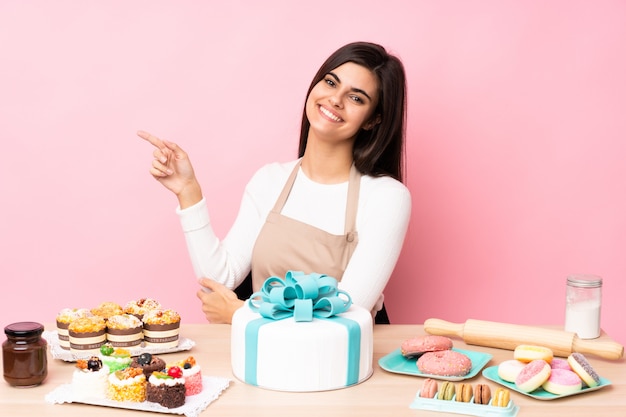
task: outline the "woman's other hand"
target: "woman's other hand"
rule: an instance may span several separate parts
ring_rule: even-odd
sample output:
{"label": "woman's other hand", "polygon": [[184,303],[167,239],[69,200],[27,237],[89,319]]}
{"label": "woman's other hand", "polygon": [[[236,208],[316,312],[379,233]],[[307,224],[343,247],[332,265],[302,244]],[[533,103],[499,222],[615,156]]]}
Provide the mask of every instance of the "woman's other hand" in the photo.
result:
{"label": "woman's other hand", "polygon": [[165,187],[176,195],[179,201],[180,208],[183,209],[199,202],[202,198],[201,189],[197,181],[192,164],[186,152],[176,144],[159,138],[145,131],[138,131],[137,135],[154,146],[153,158],[150,174]]}
{"label": "woman's other hand", "polygon": [[[202,302],[202,309],[207,319],[211,323],[218,324],[231,323],[234,312],[244,304],[244,301],[240,300],[234,292],[223,285],[217,282],[207,278],[200,278],[199,283],[203,288],[197,292],[197,296]],[[204,291],[205,288],[211,291]]]}

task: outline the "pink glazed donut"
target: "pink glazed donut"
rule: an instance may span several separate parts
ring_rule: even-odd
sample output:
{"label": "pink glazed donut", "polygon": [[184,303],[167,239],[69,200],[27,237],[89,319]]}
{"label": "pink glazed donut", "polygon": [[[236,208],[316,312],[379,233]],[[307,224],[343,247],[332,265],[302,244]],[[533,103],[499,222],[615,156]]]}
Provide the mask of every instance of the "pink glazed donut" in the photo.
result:
{"label": "pink glazed donut", "polygon": [[465,376],[470,372],[472,364],[470,358],[465,354],[452,350],[442,350],[444,351],[427,352],[418,359],[416,364],[421,373],[442,376]]}
{"label": "pink glazed donut", "polygon": [[553,394],[560,395],[572,394],[573,393],[582,390],[582,380],[576,373],[570,370],[555,368],[553,368],[549,378],[542,386],[544,390]]}
{"label": "pink glazed donut", "polygon": [[531,392],[540,387],[550,377],[551,371],[549,363],[542,359],[536,359],[525,365],[515,380],[515,384],[520,391]]}
{"label": "pink glazed donut", "polygon": [[452,349],[453,345],[452,340],[447,337],[438,335],[425,335],[407,339],[401,344],[401,352],[403,356],[408,357],[419,356],[425,352],[447,350]]}

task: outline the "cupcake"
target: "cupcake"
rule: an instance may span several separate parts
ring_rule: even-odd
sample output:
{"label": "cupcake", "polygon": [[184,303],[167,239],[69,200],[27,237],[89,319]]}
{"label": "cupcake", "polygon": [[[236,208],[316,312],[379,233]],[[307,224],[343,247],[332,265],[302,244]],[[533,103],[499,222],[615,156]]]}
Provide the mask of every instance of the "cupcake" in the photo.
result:
{"label": "cupcake", "polygon": [[165,361],[147,352],[133,358],[130,366],[133,367],[142,369],[146,378],[149,378],[153,372],[158,371],[163,371],[166,367]]}
{"label": "cupcake", "polygon": [[129,314],[123,314],[119,315],[110,316],[107,321],[107,339],[113,347],[131,347],[140,345],[143,339],[143,334],[142,323],[136,316]]}
{"label": "cupcake", "polygon": [[194,395],[201,393],[203,388],[202,379],[201,369],[199,365],[198,366],[195,359],[193,356],[189,356],[189,357],[182,361],[180,361],[174,364],[182,369],[183,375],[185,379],[186,393],[187,396]]}
{"label": "cupcake", "polygon": [[146,312],[152,310],[158,310],[162,308],[160,303],[154,299],[146,298],[141,298],[141,299],[129,301],[124,308],[124,313],[134,315],[141,320]]}
{"label": "cupcake", "polygon": [[146,389],[147,381],[141,369],[131,367],[114,372],[110,374],[108,379],[107,398],[114,401],[119,401],[142,402],[146,400]]}
{"label": "cupcake", "polygon": [[71,322],[79,318],[93,316],[89,309],[81,308],[73,308],[75,309],[67,308],[63,308],[57,315],[56,320],[56,324],[59,342],[60,347],[64,349],[69,350],[70,348],[68,327]]}
{"label": "cupcake", "polygon": [[180,323],[181,319],[178,313],[170,309],[164,310],[151,310],[146,313],[143,318],[143,323],[144,341],[146,346],[151,346],[165,348],[169,348],[178,346]]}
{"label": "cupcake", "polygon": [[109,374],[109,368],[96,356],[92,356],[87,360],[79,359],[76,363],[76,368],[73,373],[71,384],[72,393],[74,399],[94,398],[102,399],[106,398],[106,394]]}
{"label": "cupcake", "polygon": [[166,408],[176,408],[185,404],[185,379],[182,370],[176,366],[168,368],[166,372],[153,372],[148,381],[147,388],[147,393],[146,397],[147,401],[157,403]]}
{"label": "cupcake", "polygon": [[122,314],[124,313],[122,308],[119,304],[112,302],[103,302],[96,307],[91,309],[91,312],[95,315],[99,316],[105,319],[105,320],[112,316]]}
{"label": "cupcake", "polygon": [[130,366],[132,359],[130,353],[127,349],[121,348],[114,348],[109,342],[100,348],[101,358],[103,362],[109,369],[111,373],[124,369]]}
{"label": "cupcake", "polygon": [[105,344],[106,340],[106,324],[104,319],[97,316],[91,317],[83,317],[72,321],[68,327],[68,333],[70,346],[70,350],[77,358],[85,358],[97,354],[101,346]]}

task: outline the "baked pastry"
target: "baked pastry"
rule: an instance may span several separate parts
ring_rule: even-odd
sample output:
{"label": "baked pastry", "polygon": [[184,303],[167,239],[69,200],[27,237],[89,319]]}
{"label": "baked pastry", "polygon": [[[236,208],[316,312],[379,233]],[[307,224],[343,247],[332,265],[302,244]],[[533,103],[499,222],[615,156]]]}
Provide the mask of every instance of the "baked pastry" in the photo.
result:
{"label": "baked pastry", "polygon": [[448,381],[444,381],[441,385],[437,395],[437,399],[449,401],[452,400],[455,394],[455,387],[453,383]]}
{"label": "baked pastry", "polygon": [[453,350],[445,350],[441,351],[426,352],[416,362],[419,371],[425,374],[444,376],[462,376],[466,375],[470,372],[472,365],[470,358],[466,355],[460,352]]}
{"label": "baked pastry", "polygon": [[156,346],[164,348],[174,347],[178,346],[181,317],[176,311],[169,309],[150,310],[145,313],[143,317],[143,327],[144,341],[146,346]]}
{"label": "baked pastry", "polygon": [[172,365],[179,366],[182,370],[185,380],[186,394],[187,396],[194,395],[201,393],[203,389],[202,375],[201,371],[201,367],[197,364],[195,358],[192,356],[190,356],[184,360],[178,362]]}
{"label": "baked pastry", "polygon": [[131,367],[138,368],[142,369],[145,376],[148,380],[152,373],[165,370],[166,364],[164,360],[147,352],[145,352],[136,357],[133,358],[130,364]]}
{"label": "baked pastry", "polygon": [[96,307],[91,309],[91,312],[95,315],[99,316],[105,319],[105,320],[114,315],[123,314],[123,310],[121,306],[114,302],[107,301],[101,303]]}
{"label": "baked pastry", "polygon": [[510,399],[510,392],[509,390],[504,388],[498,387],[495,391],[493,395],[493,399],[491,404],[492,406],[501,407],[507,407],[509,403]]}
{"label": "baked pastry", "polygon": [[491,399],[491,391],[489,385],[485,384],[477,384],[474,391],[474,404],[480,404],[487,405]]}
{"label": "baked pastry", "polygon": [[95,398],[102,399],[106,397],[106,393],[108,381],[109,369],[97,356],[93,356],[88,359],[78,359],[76,362],[76,367],[73,373],[71,382],[72,396],[74,399]]}
{"label": "baked pastry", "polygon": [[68,327],[68,334],[70,346],[70,350],[78,358],[84,359],[98,353],[101,346],[105,344],[106,340],[106,324],[104,319],[97,316],[91,317],[83,317],[72,321]]}
{"label": "baked pastry", "polygon": [[434,397],[438,390],[438,382],[435,380],[430,378],[426,378],[423,383],[422,387],[420,391],[420,397],[425,398],[434,398]]}
{"label": "baked pastry", "polygon": [[539,359],[543,360],[549,364],[553,358],[553,351],[547,347],[531,345],[520,345],[515,348],[514,353],[514,358],[523,362],[528,363],[534,360]]}
{"label": "baked pastry", "polygon": [[109,368],[111,373],[124,369],[130,366],[132,359],[129,350],[122,348],[114,348],[109,342],[100,348],[101,359],[105,365]]}
{"label": "baked pastry", "polygon": [[519,390],[526,392],[531,392],[540,387],[550,377],[551,371],[550,365],[544,359],[536,359],[525,365],[515,380],[515,384]]}
{"label": "baked pastry", "polygon": [[554,369],[561,369],[572,370],[567,360],[568,359],[554,357],[550,363],[551,368]]}
{"label": "baked pastry", "polygon": [[527,364],[516,359],[512,359],[504,361],[499,364],[497,369],[498,375],[502,380],[513,383],[523,368]]}
{"label": "baked pastry", "polygon": [[446,350],[452,349],[453,344],[451,339],[447,337],[436,335],[427,335],[423,336],[420,336],[404,340],[401,345],[401,354],[406,357],[418,357],[426,352]]}
{"label": "baked pastry", "polygon": [[576,373],[570,370],[557,368],[553,368],[547,381],[542,384],[542,388],[546,391],[556,395],[562,395],[571,394],[580,391],[582,388],[582,380]]}
{"label": "baked pastry", "polygon": [[456,390],[456,401],[461,402],[470,402],[472,398],[473,394],[473,389],[471,384],[469,383],[459,383]]}
{"label": "baked pastry", "polygon": [[146,379],[141,369],[128,367],[122,370],[117,371],[110,374],[108,379],[107,398],[114,401],[121,401],[142,402],[146,400]]}
{"label": "baked pastry", "polygon": [[56,321],[57,332],[60,346],[63,349],[70,350],[69,333],[68,328],[71,322],[79,318],[93,316],[90,310],[85,308],[64,308],[57,314]]}
{"label": "baked pastry", "polygon": [[124,313],[129,314],[135,315],[138,319],[142,320],[143,317],[146,312],[152,310],[157,310],[162,309],[161,304],[157,301],[153,299],[149,298],[139,298],[141,299],[133,300],[127,302],[124,308]]}
{"label": "baked pastry", "polygon": [[107,327],[107,341],[114,347],[131,347],[140,345],[143,339],[143,331],[142,322],[136,316],[129,314],[118,314],[109,317],[106,323]]}
{"label": "baked pastry", "polygon": [[176,366],[174,366],[167,369],[166,372],[154,371],[148,380],[146,397],[147,401],[157,403],[164,407],[171,409],[184,405],[186,399],[185,392],[185,379],[180,368]]}
{"label": "baked pastry", "polygon": [[572,369],[582,380],[588,387],[597,387],[600,383],[600,378],[589,362],[587,360],[583,354],[579,353],[573,353],[568,356],[568,363]]}

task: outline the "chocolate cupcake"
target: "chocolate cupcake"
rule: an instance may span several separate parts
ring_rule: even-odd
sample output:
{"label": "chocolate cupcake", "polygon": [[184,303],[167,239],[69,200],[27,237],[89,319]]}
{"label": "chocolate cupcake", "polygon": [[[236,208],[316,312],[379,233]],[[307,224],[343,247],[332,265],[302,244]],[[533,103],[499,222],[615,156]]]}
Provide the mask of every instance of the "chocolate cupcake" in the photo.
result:
{"label": "chocolate cupcake", "polygon": [[147,353],[143,353],[137,357],[134,357],[130,365],[132,367],[137,368],[141,368],[143,372],[147,379],[151,376],[153,372],[163,371],[166,367],[165,361],[158,357],[146,352]]}

